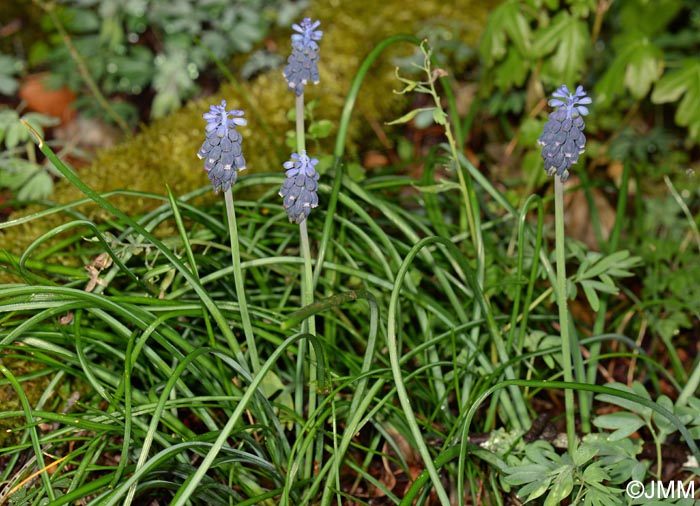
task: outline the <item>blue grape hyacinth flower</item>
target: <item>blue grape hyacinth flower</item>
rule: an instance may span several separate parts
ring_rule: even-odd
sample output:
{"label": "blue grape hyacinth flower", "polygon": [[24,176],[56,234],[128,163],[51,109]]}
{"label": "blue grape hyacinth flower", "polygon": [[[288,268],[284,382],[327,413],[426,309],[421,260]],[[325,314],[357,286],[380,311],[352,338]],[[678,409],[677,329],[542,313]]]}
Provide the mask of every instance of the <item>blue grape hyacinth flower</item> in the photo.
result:
{"label": "blue grape hyacinth flower", "polygon": [[290,160],[282,164],[286,171],[286,179],[279,193],[283,200],[283,205],[288,215],[290,221],[299,224],[310,215],[311,209],[318,206],[318,180],[320,176],[315,167],[318,163],[317,159],[308,156],[303,150],[300,154],[293,153]]}
{"label": "blue grape hyacinth flower", "polygon": [[288,58],[288,62],[283,71],[283,75],[287,81],[289,90],[294,90],[297,96],[303,95],[305,85],[310,81],[317,85],[320,80],[318,68],[319,53],[319,46],[316,42],[321,40],[323,32],[315,29],[320,25],[320,21],[316,21],[312,22],[310,18],[304,18],[301,24],[294,24],[293,29],[297,32],[291,36],[292,44],[292,53]]}
{"label": "blue grape hyacinth flower", "polygon": [[578,161],[579,155],[585,151],[586,138],[583,132],[585,125],[582,117],[589,113],[587,105],[592,103],[591,97],[587,97],[583,87],[579,85],[574,93],[570,92],[566,85],[562,85],[558,90],[553,93],[553,99],[549,100],[548,105],[558,108],[551,113],[538,142],[542,147],[542,155],[547,173],[550,177],[555,174],[559,176],[562,182],[568,180],[570,167]]}
{"label": "blue grape hyacinth flower", "polygon": [[207,121],[206,130],[206,139],[197,154],[200,159],[204,159],[204,167],[215,192],[230,190],[237,179],[238,171],[246,170],[246,162],[242,153],[242,135],[236,130],[236,126],[246,125],[247,121],[243,118],[244,112],[240,110],[226,110],[226,101],[222,100],[221,104],[217,106],[211,104],[210,111],[204,114],[203,118]]}

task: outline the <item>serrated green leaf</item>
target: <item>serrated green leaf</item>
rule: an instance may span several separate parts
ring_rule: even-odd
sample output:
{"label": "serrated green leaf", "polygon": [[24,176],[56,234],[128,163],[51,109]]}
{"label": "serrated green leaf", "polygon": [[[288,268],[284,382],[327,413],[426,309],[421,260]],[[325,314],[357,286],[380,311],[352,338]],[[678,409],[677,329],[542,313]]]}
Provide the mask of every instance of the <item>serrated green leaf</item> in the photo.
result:
{"label": "serrated green leaf", "polygon": [[22,118],[29,123],[32,127],[36,128],[40,126],[54,126],[61,122],[58,118],[35,112],[30,112],[23,115]]}
{"label": "serrated green leaf", "polygon": [[637,100],[643,98],[648,94],[651,87],[663,74],[664,64],[663,52],[645,37],[638,40],[628,53],[624,81],[626,87]]}
{"label": "serrated green leaf", "polygon": [[554,480],[549,494],[544,502],[544,506],[553,506],[560,505],[572,493],[574,482],[572,474],[573,466],[567,466]]}
{"label": "serrated green leaf", "polygon": [[569,28],[572,21],[575,21],[567,11],[561,11],[554,17],[549,25],[539,29],[535,32],[532,49],[534,57],[539,58],[545,57],[556,49],[563,37],[565,31]]}
{"label": "serrated green leaf", "polygon": [[697,105],[700,101],[700,58],[688,58],[682,62],[679,68],[667,73],[656,83],[650,100],[655,103],[664,103],[677,101],[682,96],[683,98],[676,108],[675,120],[678,125],[687,127],[691,138],[700,143],[700,109]]}
{"label": "serrated green leaf", "polygon": [[488,17],[481,41],[480,52],[489,67],[505,56],[507,46],[506,42],[508,37],[521,54],[527,56],[530,50],[531,32],[527,20],[520,9],[519,0],[506,0],[493,10]]}
{"label": "serrated green leaf", "polygon": [[560,457],[549,442],[541,440],[537,440],[526,447],[525,452],[526,457],[534,463],[544,465],[552,468],[555,463],[559,461]]}
{"label": "serrated green leaf", "polygon": [[530,69],[530,63],[524,59],[522,55],[512,48],[507,51],[507,56],[499,65],[495,70],[495,84],[503,91],[507,91],[514,86],[519,87],[523,85],[526,79]]}
{"label": "serrated green leaf", "polygon": [[[652,409],[648,407],[631,400],[613,395],[604,394],[600,394],[595,397],[600,401],[609,403],[623,408],[633,413],[638,414],[647,421],[650,421]],[[626,392],[635,394],[648,400],[652,400],[644,386],[637,381],[634,381],[632,387],[619,383],[612,383],[606,386],[611,388]]]}
{"label": "serrated green leaf", "polygon": [[582,284],[586,284],[591,288],[597,291],[611,294],[615,294],[619,293],[619,288],[617,287],[609,276],[601,275],[601,279],[606,279],[605,283],[604,281],[589,280],[591,279],[581,281]]}
{"label": "serrated green leaf", "polygon": [[11,123],[7,128],[5,132],[5,143],[8,149],[11,149],[17,146],[22,141],[27,138],[28,134],[26,129],[21,123],[17,122],[18,123]]}
{"label": "serrated green leaf", "polygon": [[96,32],[100,27],[100,20],[96,12],[89,9],[65,7],[57,11],[57,12],[66,30],[70,33],[87,33]]}
{"label": "serrated green leaf", "polygon": [[529,464],[523,464],[519,466],[508,468],[506,480],[510,485],[520,485],[538,481],[551,472],[551,465]]}
{"label": "serrated green leaf", "polygon": [[585,270],[585,272],[581,274],[581,277],[590,278],[596,277],[608,270],[611,266],[621,262],[628,258],[631,254],[626,250],[622,250],[600,258],[589,268]]}
{"label": "serrated green leaf", "polygon": [[570,5],[571,11],[574,16],[581,18],[585,18],[589,17],[590,13],[596,10],[596,0],[568,0],[568,4]]}
{"label": "serrated green leaf", "polygon": [[351,162],[347,165],[346,169],[348,177],[354,181],[359,182],[363,181],[366,177],[366,170],[363,166],[358,163]]}
{"label": "serrated green leaf", "polygon": [[585,22],[570,15],[562,16],[562,24],[559,42],[554,53],[545,63],[545,72],[553,82],[564,82],[573,83],[577,81],[586,61],[586,56],[590,49],[590,38],[587,26]]}
{"label": "serrated green leaf", "polygon": [[22,184],[32,175],[25,172],[10,170],[5,171],[0,169],[0,187],[15,191],[22,187]]}
{"label": "serrated green leaf", "polygon": [[642,33],[648,36],[654,35],[662,32],[666,29],[668,24],[677,14],[682,7],[682,0],[629,0],[621,3],[619,15],[621,20],[621,25],[627,27],[634,27]]}
{"label": "serrated green leaf", "polygon": [[601,489],[595,488],[590,488],[587,492],[584,498],[584,506],[620,506],[625,503],[616,495],[614,495],[610,487],[601,487]]}
{"label": "serrated green leaf", "polygon": [[680,67],[665,74],[655,86],[651,98],[652,102],[659,104],[677,101],[689,88],[693,80],[697,80],[700,75],[700,59],[696,58],[689,58],[682,61]]}
{"label": "serrated green leaf", "polygon": [[40,169],[24,183],[17,193],[17,200],[24,201],[44,199],[51,195],[53,188],[53,181],[50,175],[44,170]]}
{"label": "serrated green leaf", "polygon": [[15,78],[5,75],[0,74],[0,95],[4,95],[9,96],[14,95],[17,90],[19,86],[19,82]]}
{"label": "serrated green leaf", "polygon": [[624,89],[623,85],[626,63],[623,58],[617,55],[609,65],[606,70],[594,86],[594,94],[598,107],[604,107],[610,104],[616,96],[622,93]]}
{"label": "serrated green leaf", "polygon": [[329,120],[324,119],[324,120],[315,121],[309,125],[308,134],[310,138],[315,139],[321,139],[325,138],[329,136],[331,132],[333,127],[333,123]]}
{"label": "serrated green leaf", "polygon": [[601,467],[599,463],[595,462],[585,467],[582,475],[585,482],[590,483],[599,483],[604,481],[609,480],[609,476],[607,472]]}
{"label": "serrated green leaf", "polygon": [[527,496],[524,501],[526,503],[531,501],[539,497],[546,493],[551,483],[552,479],[542,479],[542,475],[539,478],[530,482],[525,486],[521,488],[518,492],[518,497],[523,497]]}
{"label": "serrated green leaf", "polygon": [[589,461],[598,454],[598,449],[593,445],[587,444],[583,443],[585,444],[580,444],[574,453],[574,465],[578,466],[582,466]]}
{"label": "serrated green leaf", "polygon": [[610,440],[614,441],[626,438],[645,425],[645,421],[634,413],[626,412],[618,412],[595,417],[592,421],[593,425],[601,429],[614,430],[609,436]]}
{"label": "serrated green leaf", "polygon": [[662,51],[651,42],[648,37],[638,31],[632,31],[613,39],[613,45],[616,52],[615,57],[594,88],[597,103],[603,106],[607,105],[627,88],[635,98],[642,98],[647,95],[652,85],[658,81],[663,73],[664,63]]}
{"label": "serrated green leaf", "polygon": [[681,328],[691,328],[692,325],[688,316],[686,313],[679,311],[673,311],[662,319],[653,324],[654,329],[665,339],[670,339],[679,334]]}
{"label": "serrated green leaf", "polygon": [[[654,411],[652,414],[652,419],[659,429],[659,436],[663,439],[667,435],[672,433],[677,430],[674,424],[670,420]],[[655,401],[661,406],[678,415],[675,411],[673,402],[667,395],[662,395]],[[687,423],[691,420],[684,416],[682,422]]]}
{"label": "serrated green leaf", "polygon": [[433,112],[433,119],[436,124],[441,125],[445,125],[447,121],[447,117],[445,113],[442,109],[436,107]]}

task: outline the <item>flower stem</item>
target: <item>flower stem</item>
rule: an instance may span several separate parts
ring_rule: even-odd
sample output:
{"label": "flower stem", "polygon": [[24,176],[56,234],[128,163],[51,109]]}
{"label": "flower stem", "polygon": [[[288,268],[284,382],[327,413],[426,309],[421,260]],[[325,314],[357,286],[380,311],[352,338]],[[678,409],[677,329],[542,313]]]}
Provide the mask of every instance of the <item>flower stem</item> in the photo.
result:
{"label": "flower stem", "polygon": [[[313,303],[314,297],[313,273],[307,223],[305,218],[299,225],[301,254],[303,261],[303,267],[301,281],[301,307],[306,307]],[[304,392],[306,364],[306,353],[307,349],[306,340],[300,340],[298,347],[297,378],[297,388],[295,399],[298,411],[303,415],[304,407]],[[306,411],[309,415],[316,410],[317,397],[316,386],[317,375],[315,351],[312,346],[309,350],[308,371],[309,384],[308,403]],[[296,95],[296,131],[297,153],[301,154],[305,152],[304,94]],[[302,474],[303,478],[311,478],[313,470],[313,448],[309,445],[309,450],[305,459]],[[311,316],[302,322],[302,332],[316,335],[315,316]],[[317,449],[321,450],[320,441]]]}
{"label": "flower stem", "polygon": [[224,192],[231,247],[232,260],[232,264],[234,272],[235,285],[243,327],[253,372],[255,374],[259,371],[260,367],[259,359],[253,330],[247,305],[245,290],[245,285],[241,266],[240,251],[236,219],[233,199],[231,188]]}
{"label": "flower stem", "polygon": [[[557,274],[556,292],[559,310],[559,319],[564,380],[569,383],[573,382],[572,349],[572,343],[569,332],[569,318],[567,300],[565,254],[565,241],[563,195],[563,183],[559,176],[555,176],[555,247]],[[573,455],[577,445],[577,440],[575,418],[574,391],[570,389],[565,389],[565,407],[568,448],[569,454]]]}

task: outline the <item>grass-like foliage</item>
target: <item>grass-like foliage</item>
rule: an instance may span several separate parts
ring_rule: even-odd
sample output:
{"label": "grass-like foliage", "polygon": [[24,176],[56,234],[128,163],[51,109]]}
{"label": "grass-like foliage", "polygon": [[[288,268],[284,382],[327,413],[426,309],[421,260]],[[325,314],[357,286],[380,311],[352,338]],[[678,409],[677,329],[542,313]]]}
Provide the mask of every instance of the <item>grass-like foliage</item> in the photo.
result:
{"label": "grass-like foliage", "polygon": [[[109,195],[96,194],[37,136],[40,150],[87,198],[0,225],[2,229],[58,212],[65,216],[64,224],[40,237],[19,257],[3,252],[2,267],[25,281],[0,287],[0,387],[19,399],[16,409],[0,413],[0,421],[13,428],[0,451],[0,504],[164,504],[299,505],[394,504],[501,504],[507,491],[549,504],[578,500],[590,505],[621,504],[626,482],[662,477],[666,442],[676,442],[684,456],[699,458],[700,402],[695,395],[700,376],[680,377],[641,354],[635,341],[607,329],[590,336],[569,312],[567,303],[580,292],[595,311],[604,310],[640,258],[616,249],[615,236],[602,254],[565,239],[561,214],[557,214],[555,239],[544,217],[554,203],[533,195],[518,209],[463,154],[464,137],[447,71],[437,67],[428,45],[405,35],[382,41],[364,60],[350,89],[340,121],[332,164],[318,180],[311,158],[305,157],[303,86],[289,84],[297,107],[296,156],[277,173],[240,174],[222,185],[216,163],[207,160],[207,171],[226,196],[220,205],[204,208],[193,204],[203,190],[187,195],[160,195],[123,191],[132,198],[158,201],[157,209],[140,217],[111,205]],[[444,132],[444,141],[423,159],[422,178],[373,176],[359,183],[345,175],[345,137],[365,75],[381,51],[394,44],[416,44],[425,58],[414,74],[398,73],[404,93],[425,93],[430,105],[394,121],[399,124],[427,111]],[[636,357],[658,385],[659,376],[676,389],[676,401],[658,395],[640,383],[602,386],[594,374],[599,363],[613,357]],[[562,413],[567,422],[563,445],[536,430],[547,394],[556,396],[568,391]],[[80,210],[83,203],[97,204],[108,219],[93,223]],[[571,162],[556,177],[556,213],[562,213],[563,177]],[[655,450],[651,459],[642,455],[644,443],[632,433],[642,434]],[[290,187],[303,185],[302,200],[289,199]],[[437,168],[447,168],[453,180],[435,179]],[[30,398],[27,387],[41,385],[40,395]],[[21,372],[5,363],[33,363]],[[616,408],[598,416],[592,405]]]}

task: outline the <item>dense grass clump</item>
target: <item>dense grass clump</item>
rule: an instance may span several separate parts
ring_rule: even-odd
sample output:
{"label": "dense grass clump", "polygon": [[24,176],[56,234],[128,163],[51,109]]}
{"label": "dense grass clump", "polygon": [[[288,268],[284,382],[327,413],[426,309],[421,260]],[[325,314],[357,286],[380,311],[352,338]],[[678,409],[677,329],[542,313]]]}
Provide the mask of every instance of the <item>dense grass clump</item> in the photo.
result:
{"label": "dense grass clump", "polygon": [[[181,195],[118,190],[120,201],[150,201],[148,214],[135,214],[89,187],[37,136],[40,151],[86,198],[1,224],[3,229],[61,214],[63,224],[36,238],[20,257],[3,251],[2,268],[24,281],[0,286],[0,385],[15,394],[19,405],[0,414],[0,421],[12,420],[12,435],[0,451],[0,499],[15,504],[229,504],[233,505],[502,504],[510,494],[549,505],[582,500],[585,504],[622,504],[627,482],[672,479],[693,483],[700,433],[699,373],[667,369],[618,329],[633,304],[634,292],[624,284],[642,260],[619,246],[631,168],[625,164],[614,230],[599,252],[565,237],[563,213],[564,183],[586,142],[581,121],[561,135],[559,126],[588,112],[582,89],[551,102],[555,123],[542,138],[554,178],[554,197],[527,196],[517,205],[464,155],[465,135],[450,79],[427,42],[399,34],[379,43],[360,65],[341,111],[333,156],[314,158],[306,153],[303,85],[317,79],[297,46],[291,100],[296,101],[296,152],[274,172],[244,174],[240,140],[233,132],[244,114],[215,105],[207,116],[207,138],[200,153],[214,188],[224,192],[224,201],[205,206],[192,204],[210,187]],[[363,179],[349,177],[345,146],[356,99],[368,70],[387,47],[414,44],[420,56],[415,72],[396,71],[403,93],[419,93],[423,105],[388,124],[405,124],[426,113],[440,130],[441,140],[413,162],[423,165],[417,178],[382,170]],[[639,365],[628,383],[600,381],[598,366],[616,361]],[[313,43],[312,64],[318,60],[319,25],[305,18],[293,40]],[[593,326],[581,320],[569,307],[573,300],[603,314]],[[77,209],[91,200],[108,219],[94,222]],[[37,367],[20,373],[4,364],[30,360]],[[28,386],[41,389],[38,399],[27,395]]]}

